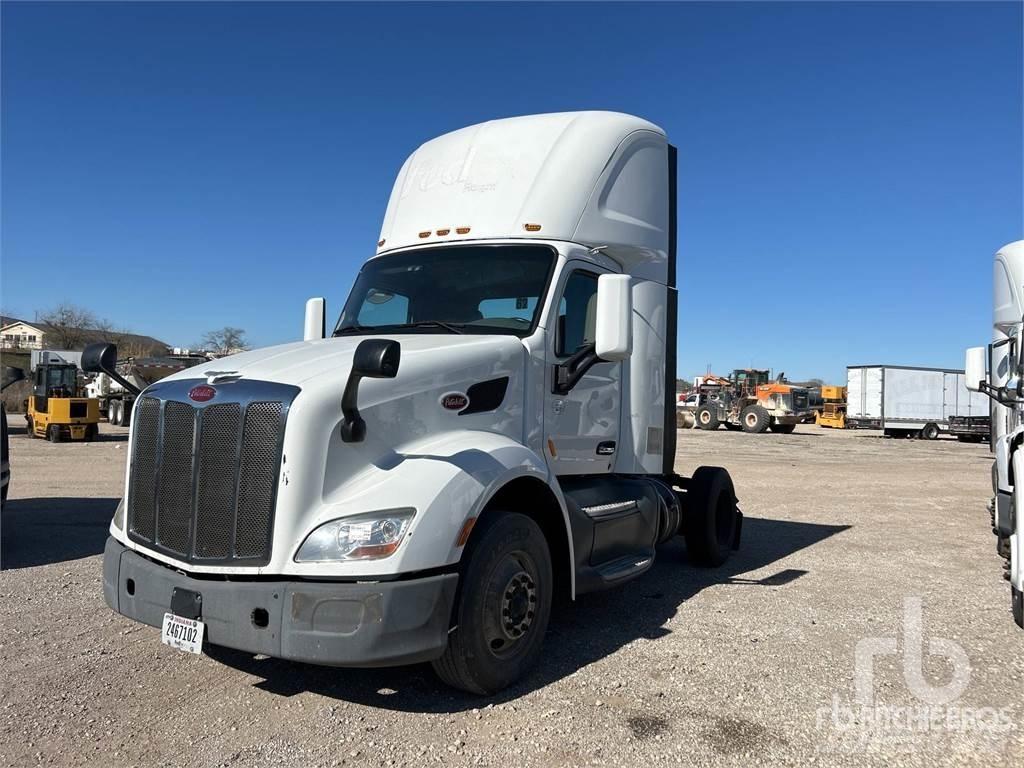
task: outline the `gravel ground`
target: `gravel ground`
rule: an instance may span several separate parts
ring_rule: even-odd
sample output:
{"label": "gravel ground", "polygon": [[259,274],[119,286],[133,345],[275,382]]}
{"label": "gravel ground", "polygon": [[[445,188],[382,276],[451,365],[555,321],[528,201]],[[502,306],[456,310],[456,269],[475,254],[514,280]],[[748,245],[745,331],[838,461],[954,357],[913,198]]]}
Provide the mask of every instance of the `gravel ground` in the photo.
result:
{"label": "gravel ground", "polygon": [[[383,670],[333,670],[226,652],[196,658],[160,645],[157,631],[114,615],[102,602],[100,553],[124,477],[126,430],[105,425],[98,443],[53,445],[28,439],[12,416],[13,486],[3,516],[3,565],[0,582],[0,765],[378,766],[383,765],[613,766],[676,763],[710,765],[789,764],[1024,765],[1024,634],[1014,626],[985,507],[990,459],[984,446],[887,440],[867,432],[841,432],[804,426],[791,436],[689,431],[679,434],[678,470],[686,474],[702,463],[726,466],[733,475],[746,517],[742,550],[720,570],[692,570],[679,542],[664,547],[652,572],[616,591],[586,596],[553,619],[542,664],[525,682],[493,699],[480,699],[446,690],[425,666]],[[891,638],[900,651],[875,658],[868,711],[855,708],[855,649],[870,638]],[[923,608],[923,665],[914,661],[919,642],[903,626],[907,601]],[[966,675],[966,687],[948,692],[940,688]]]}

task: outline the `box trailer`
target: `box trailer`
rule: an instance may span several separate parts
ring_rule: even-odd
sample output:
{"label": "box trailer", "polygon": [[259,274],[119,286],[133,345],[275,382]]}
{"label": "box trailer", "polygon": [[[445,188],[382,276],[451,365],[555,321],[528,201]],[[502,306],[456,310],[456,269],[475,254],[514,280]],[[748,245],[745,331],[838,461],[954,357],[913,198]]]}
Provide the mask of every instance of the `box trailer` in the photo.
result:
{"label": "box trailer", "polygon": [[968,391],[963,370],[902,366],[876,365],[863,365],[847,367],[847,427],[852,428],[882,429],[887,436],[902,437],[919,436],[926,439],[935,439],[941,433],[949,431],[950,419],[955,416],[973,417],[989,415],[989,404],[985,396]]}

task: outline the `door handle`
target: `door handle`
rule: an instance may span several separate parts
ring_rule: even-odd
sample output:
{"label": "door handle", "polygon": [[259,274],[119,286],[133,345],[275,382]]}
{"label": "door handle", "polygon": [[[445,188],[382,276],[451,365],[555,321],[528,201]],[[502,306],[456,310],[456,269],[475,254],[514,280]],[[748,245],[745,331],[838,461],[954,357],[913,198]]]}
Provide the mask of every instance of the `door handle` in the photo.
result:
{"label": "door handle", "polygon": [[615,441],[605,441],[598,444],[596,450],[596,454],[602,456],[613,455],[615,452],[616,445]]}

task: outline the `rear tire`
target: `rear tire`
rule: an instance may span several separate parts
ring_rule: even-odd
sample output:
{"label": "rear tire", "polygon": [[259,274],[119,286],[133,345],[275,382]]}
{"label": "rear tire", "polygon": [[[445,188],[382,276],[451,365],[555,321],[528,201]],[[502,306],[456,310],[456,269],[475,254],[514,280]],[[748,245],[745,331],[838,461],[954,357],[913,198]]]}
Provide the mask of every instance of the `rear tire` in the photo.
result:
{"label": "rear tire", "polygon": [[551,612],[553,589],[551,557],[546,540],[539,526],[525,514],[493,511],[479,522],[463,555],[452,630],[444,654],[432,664],[435,673],[448,685],[474,694],[489,695],[509,686],[525,675],[538,661]]}
{"label": "rear tire", "polygon": [[750,433],[762,433],[768,428],[770,421],[770,417],[766,409],[759,405],[750,405],[743,409],[741,416],[741,423],[744,431]]}
{"label": "rear tire", "polygon": [[933,440],[937,439],[940,433],[939,426],[933,423],[928,423],[921,429],[921,437],[926,440]]}
{"label": "rear tire", "polygon": [[1011,585],[1012,610],[1015,623],[1022,629],[1024,629],[1024,592],[1021,592]]}
{"label": "rear tire", "polygon": [[62,441],[62,438],[60,428],[58,425],[50,425],[48,431],[48,438],[50,442],[54,443],[58,443]]}
{"label": "rear tire", "polygon": [[702,406],[697,412],[696,420],[698,428],[710,431],[716,430],[719,427],[720,423],[716,410],[706,406]]}
{"label": "rear tire", "polygon": [[32,439],[38,439],[38,435],[36,433],[34,424],[34,420],[30,417],[26,416],[26,425],[28,436]]}
{"label": "rear tire", "polygon": [[98,435],[98,424],[90,424],[86,427],[84,440],[87,442],[95,441]]}
{"label": "rear tire", "polygon": [[121,422],[120,413],[120,400],[111,400],[108,405],[108,422],[113,425],[120,426]]}
{"label": "rear tire", "polygon": [[694,473],[688,484],[683,500],[683,511],[684,517],[682,529],[689,558],[696,565],[707,567],[717,567],[725,562],[737,542],[739,521],[733,484],[727,471],[719,467],[701,466]]}
{"label": "rear tire", "polygon": [[792,434],[795,430],[796,424],[771,424],[770,429],[773,433],[786,434]]}

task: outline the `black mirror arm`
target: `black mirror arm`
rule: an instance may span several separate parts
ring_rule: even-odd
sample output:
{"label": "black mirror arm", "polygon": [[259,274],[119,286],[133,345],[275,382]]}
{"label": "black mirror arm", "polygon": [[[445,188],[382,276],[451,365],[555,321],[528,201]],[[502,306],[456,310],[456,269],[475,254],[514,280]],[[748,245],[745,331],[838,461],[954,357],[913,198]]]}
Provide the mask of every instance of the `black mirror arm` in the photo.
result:
{"label": "black mirror arm", "polygon": [[554,380],[551,393],[559,395],[567,395],[592,366],[603,361],[596,353],[596,346],[591,343],[584,346],[562,363],[554,366]]}
{"label": "black mirror arm", "polygon": [[358,388],[362,377],[353,372],[347,382],[343,393],[342,404],[343,420],[341,424],[341,438],[345,443],[361,442],[365,439],[366,431],[366,425],[358,410]]}

